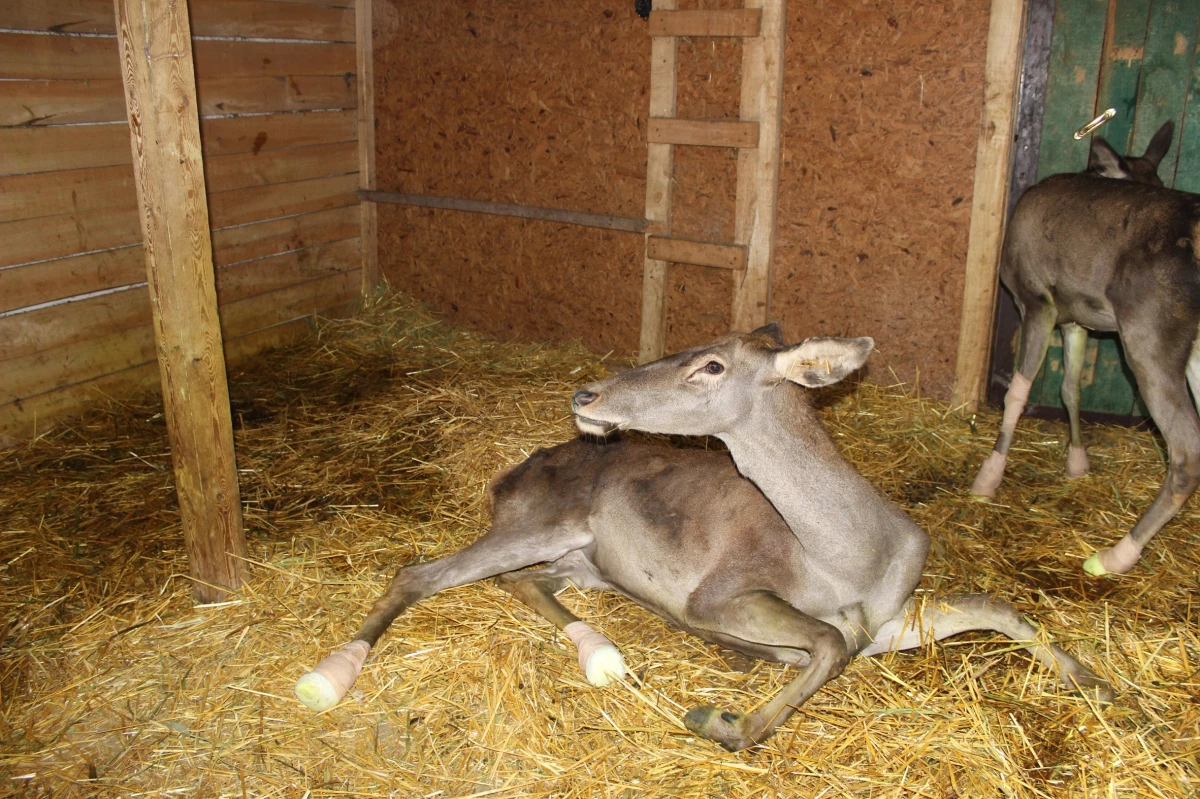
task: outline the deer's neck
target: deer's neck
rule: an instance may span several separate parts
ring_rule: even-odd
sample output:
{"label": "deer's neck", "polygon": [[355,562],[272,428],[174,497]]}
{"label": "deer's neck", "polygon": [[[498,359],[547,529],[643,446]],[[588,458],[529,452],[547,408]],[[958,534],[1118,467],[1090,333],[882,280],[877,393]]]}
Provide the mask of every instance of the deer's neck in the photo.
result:
{"label": "deer's neck", "polygon": [[841,455],[818,415],[801,394],[802,389],[782,384],[764,394],[752,413],[738,428],[722,436],[740,472],[759,487],[797,534],[818,533],[823,530],[845,530],[867,514],[876,513],[882,498]]}

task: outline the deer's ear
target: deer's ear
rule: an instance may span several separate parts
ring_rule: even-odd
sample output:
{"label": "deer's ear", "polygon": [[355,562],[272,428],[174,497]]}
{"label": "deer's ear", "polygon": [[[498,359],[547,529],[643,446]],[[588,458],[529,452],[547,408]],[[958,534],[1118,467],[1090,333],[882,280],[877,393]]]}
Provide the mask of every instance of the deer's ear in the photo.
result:
{"label": "deer's ear", "polygon": [[771,322],[752,331],[751,335],[757,337],[765,337],[774,341],[776,346],[783,346],[783,338],[782,331],[778,322]]}
{"label": "deer's ear", "polygon": [[871,337],[847,338],[826,337],[809,339],[799,344],[776,353],[774,361],[774,367],[779,376],[806,387],[813,388],[830,385],[840,381],[863,365],[874,347],[874,341]]}
{"label": "deer's ear", "polygon": [[1129,169],[1122,158],[1105,139],[1097,136],[1092,139],[1089,155],[1087,171],[1104,177],[1120,179],[1128,179],[1130,175]]}
{"label": "deer's ear", "polygon": [[1147,149],[1142,158],[1156,167],[1170,150],[1174,126],[1173,121],[1167,120],[1154,135],[1148,145]]}

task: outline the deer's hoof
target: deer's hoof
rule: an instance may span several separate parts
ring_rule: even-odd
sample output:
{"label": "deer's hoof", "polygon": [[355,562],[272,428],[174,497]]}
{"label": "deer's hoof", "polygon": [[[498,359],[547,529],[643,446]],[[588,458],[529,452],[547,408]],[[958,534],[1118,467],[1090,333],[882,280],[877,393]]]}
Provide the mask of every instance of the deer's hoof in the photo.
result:
{"label": "deer's hoof", "polygon": [[584,670],[587,681],[595,687],[605,687],[614,679],[620,679],[627,673],[623,658],[619,650],[610,642],[596,647],[588,656]]}
{"label": "deer's hoof", "polygon": [[1069,447],[1068,452],[1065,471],[1068,478],[1074,479],[1086,475],[1090,468],[1090,463],[1086,451],[1083,447]]}
{"label": "deer's hoof", "polygon": [[730,751],[738,751],[756,743],[744,730],[745,718],[712,706],[704,706],[691,709],[684,717],[684,724],[689,730],[699,736],[715,742]]}
{"label": "deer's hoof", "polygon": [[1084,668],[1080,668],[1077,672],[1068,676],[1064,679],[1075,692],[1087,698],[1100,704],[1111,704],[1115,699],[1115,692],[1110,683],[1097,675]]}

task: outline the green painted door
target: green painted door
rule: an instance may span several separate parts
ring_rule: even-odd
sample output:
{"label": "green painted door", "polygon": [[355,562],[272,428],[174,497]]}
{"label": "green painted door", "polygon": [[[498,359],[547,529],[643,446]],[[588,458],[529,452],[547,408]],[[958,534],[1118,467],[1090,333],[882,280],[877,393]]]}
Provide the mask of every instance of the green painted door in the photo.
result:
{"label": "green painted door", "polygon": [[[1073,131],[1110,107],[1118,113],[1097,132],[1119,152],[1141,155],[1154,132],[1167,120],[1175,120],[1175,135],[1171,150],[1160,165],[1159,174],[1166,186],[1200,193],[1200,0],[1056,0],[1038,166],[1038,179],[1057,173],[1083,171],[1087,164],[1090,139],[1074,140]],[[1123,416],[1147,416],[1115,333],[1089,336],[1080,407],[1086,411]],[[1031,389],[1030,405],[1061,407],[1060,393],[1063,370],[1061,337],[1056,330],[1044,367]]]}

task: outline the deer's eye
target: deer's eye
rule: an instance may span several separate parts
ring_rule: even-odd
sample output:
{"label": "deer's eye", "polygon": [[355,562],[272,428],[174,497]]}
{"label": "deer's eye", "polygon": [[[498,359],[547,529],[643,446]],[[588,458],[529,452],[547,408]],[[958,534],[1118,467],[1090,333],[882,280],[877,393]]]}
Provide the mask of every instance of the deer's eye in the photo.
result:
{"label": "deer's eye", "polygon": [[720,375],[725,369],[724,365],[717,361],[713,360],[708,362],[702,367],[702,371],[711,375]]}

